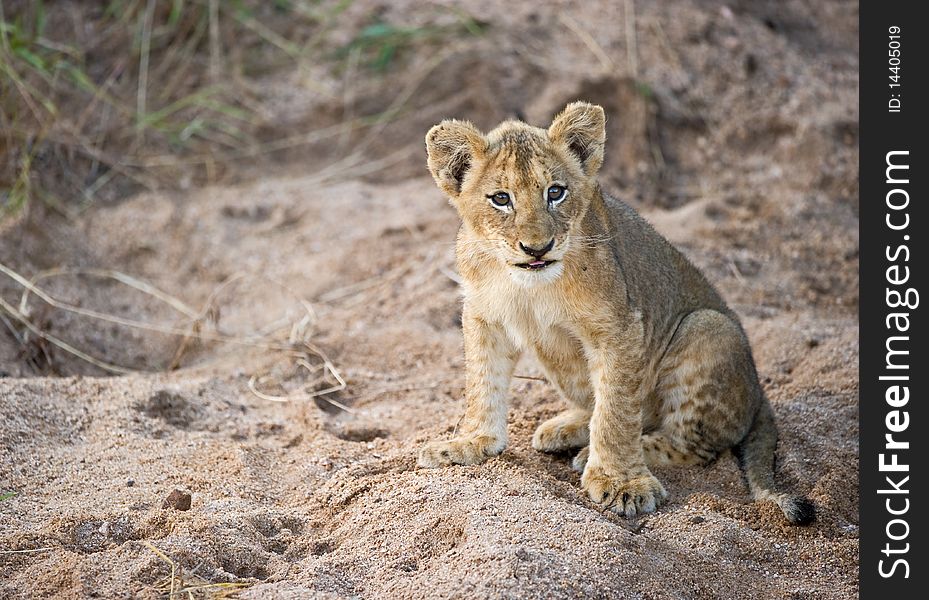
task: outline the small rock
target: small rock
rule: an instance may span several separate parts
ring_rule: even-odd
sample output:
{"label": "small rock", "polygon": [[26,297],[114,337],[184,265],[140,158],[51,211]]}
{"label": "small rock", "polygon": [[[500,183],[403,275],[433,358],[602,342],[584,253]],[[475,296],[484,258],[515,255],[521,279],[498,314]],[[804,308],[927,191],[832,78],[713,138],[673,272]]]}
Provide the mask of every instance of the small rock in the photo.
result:
{"label": "small rock", "polygon": [[132,487],[135,485],[135,481],[132,479],[128,479],[126,483],[127,488],[128,487]]}
{"label": "small rock", "polygon": [[690,519],[691,524],[699,524],[704,522],[705,518],[701,516],[695,516]]}
{"label": "small rock", "polygon": [[181,511],[186,511],[190,509],[192,499],[191,494],[175,488],[164,501],[162,507],[163,509],[172,508]]}

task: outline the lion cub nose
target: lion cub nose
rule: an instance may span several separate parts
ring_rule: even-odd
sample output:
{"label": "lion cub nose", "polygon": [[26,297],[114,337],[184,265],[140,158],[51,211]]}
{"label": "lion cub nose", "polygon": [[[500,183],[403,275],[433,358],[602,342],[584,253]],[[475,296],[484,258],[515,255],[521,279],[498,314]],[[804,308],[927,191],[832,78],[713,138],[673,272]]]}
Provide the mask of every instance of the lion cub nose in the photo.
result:
{"label": "lion cub nose", "polygon": [[519,244],[520,248],[527,254],[537,259],[541,259],[547,252],[553,248],[554,244],[554,237],[544,247],[538,248],[533,248],[524,244],[521,241]]}

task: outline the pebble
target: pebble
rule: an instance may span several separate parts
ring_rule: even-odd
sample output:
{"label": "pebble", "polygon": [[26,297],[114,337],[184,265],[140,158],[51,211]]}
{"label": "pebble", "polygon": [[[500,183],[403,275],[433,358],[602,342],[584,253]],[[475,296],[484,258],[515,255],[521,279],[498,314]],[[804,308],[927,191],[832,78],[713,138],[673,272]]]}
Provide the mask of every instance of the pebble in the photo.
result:
{"label": "pebble", "polygon": [[191,507],[192,498],[191,494],[175,488],[167,497],[162,504],[162,509],[172,508],[181,511],[188,511]]}

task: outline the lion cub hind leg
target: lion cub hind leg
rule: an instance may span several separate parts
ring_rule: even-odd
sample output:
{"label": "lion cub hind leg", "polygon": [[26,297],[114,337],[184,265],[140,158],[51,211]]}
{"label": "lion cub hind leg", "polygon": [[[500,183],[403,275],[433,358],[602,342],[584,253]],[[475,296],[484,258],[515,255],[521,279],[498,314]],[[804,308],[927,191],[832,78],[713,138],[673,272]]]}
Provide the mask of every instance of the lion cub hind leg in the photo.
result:
{"label": "lion cub hind leg", "polygon": [[710,463],[723,451],[737,444],[747,433],[762,398],[747,339],[738,324],[728,316],[713,310],[701,310],[690,314],[682,321],[658,367],[658,376],[654,397],[660,404],[658,410],[660,418],[657,430],[644,434],[642,439],[646,462],[650,465],[696,465]]}
{"label": "lion cub hind leg", "polygon": [[542,423],[536,430],[532,440],[532,447],[543,452],[556,452],[583,447],[588,444],[590,435],[589,426],[591,415],[590,411],[583,409],[569,409]]}
{"label": "lion cub hind leg", "polygon": [[650,466],[667,466],[671,465],[682,466],[699,466],[708,464],[717,454],[713,454],[711,458],[706,458],[707,452],[699,454],[692,451],[692,444],[683,440],[674,439],[659,431],[642,435],[642,442],[646,463]]}
{"label": "lion cub hind leg", "polygon": [[[649,401],[657,404],[657,429],[642,434],[641,442],[647,466],[698,465],[710,463],[721,452],[737,444],[747,432],[761,397],[747,341],[738,325],[730,318],[714,310],[701,310],[690,314],[682,321],[658,367],[656,388]],[[571,463],[575,470],[583,471],[589,456],[589,448],[583,448]]]}
{"label": "lion cub hind leg", "polygon": [[579,473],[583,473],[589,458],[589,446],[585,446],[577,454],[572,461],[572,469]]}
{"label": "lion cub hind leg", "polygon": [[642,436],[647,465],[704,464],[714,460],[720,452],[733,447],[755,500],[776,502],[791,524],[804,525],[815,520],[815,506],[806,498],[778,490],[775,485],[773,471],[777,432],[771,409],[759,384],[747,339],[735,321],[717,311],[703,310],[688,315],[680,325],[659,368],[659,377],[655,396],[660,403],[661,423],[657,431]]}
{"label": "lion cub hind leg", "polygon": [[[642,435],[642,444],[646,463],[648,467],[673,465],[682,466],[690,466],[707,464],[705,460],[695,454],[689,453],[685,445],[670,439],[662,433],[651,433]],[[572,469],[578,472],[583,472],[589,457],[589,446],[584,446],[572,460]]]}

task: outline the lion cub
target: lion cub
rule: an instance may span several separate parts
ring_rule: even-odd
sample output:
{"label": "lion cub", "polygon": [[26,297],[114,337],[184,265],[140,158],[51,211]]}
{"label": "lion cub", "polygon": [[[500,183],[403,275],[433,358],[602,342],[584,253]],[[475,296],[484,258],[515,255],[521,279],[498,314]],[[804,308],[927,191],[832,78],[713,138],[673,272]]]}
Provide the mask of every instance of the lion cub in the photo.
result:
{"label": "lion cub", "polygon": [[654,511],[668,493],[648,468],[652,465],[708,463],[729,447],[736,450],[754,499],[775,501],[792,524],[807,524],[814,519],[814,507],[808,500],[776,491],[772,476],[777,433],[771,409],[759,384],[748,340],[737,318],[702,274],[629,206],[604,194],[595,179],[604,157],[605,119],[603,108],[578,101],[567,106],[546,131],[514,120],[505,122],[486,135],[467,122],[446,119],[426,135],[429,168],[439,187],[447,194],[463,220],[457,239],[457,264],[464,291],[463,327],[466,359],[466,412],[457,438],[429,443],[420,451],[419,464],[426,467],[478,463],[501,453],[507,445],[507,398],[509,382],[520,351],[530,348],[571,408],[539,425],[532,442],[535,449],[547,452],[581,449],[573,463],[591,500],[629,517]]}

